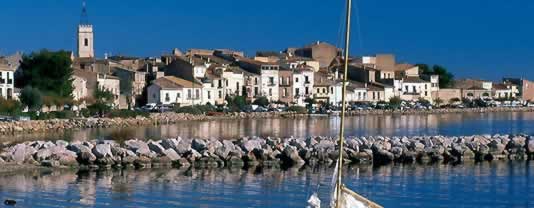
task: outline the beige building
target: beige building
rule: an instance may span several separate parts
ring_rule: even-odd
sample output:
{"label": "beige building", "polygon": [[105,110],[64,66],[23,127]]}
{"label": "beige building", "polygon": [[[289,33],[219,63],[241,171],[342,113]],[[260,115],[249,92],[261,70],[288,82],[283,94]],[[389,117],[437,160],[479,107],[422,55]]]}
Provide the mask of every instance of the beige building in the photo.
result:
{"label": "beige building", "polygon": [[120,79],[117,77],[109,75],[102,74],[98,74],[97,81],[97,85],[100,90],[106,90],[110,92],[114,95],[114,101],[113,103],[115,108],[120,108],[120,94],[121,96],[120,87]]}
{"label": "beige building", "polygon": [[0,97],[2,97],[6,99],[16,99],[14,91],[14,74],[16,69],[14,65],[10,63],[9,62],[9,61],[2,58],[0,58]]}
{"label": "beige building", "polygon": [[87,97],[88,96],[87,81],[85,78],[78,76],[74,75],[72,76],[73,80],[73,89],[74,87],[72,94],[73,98],[75,101],[79,101]]}

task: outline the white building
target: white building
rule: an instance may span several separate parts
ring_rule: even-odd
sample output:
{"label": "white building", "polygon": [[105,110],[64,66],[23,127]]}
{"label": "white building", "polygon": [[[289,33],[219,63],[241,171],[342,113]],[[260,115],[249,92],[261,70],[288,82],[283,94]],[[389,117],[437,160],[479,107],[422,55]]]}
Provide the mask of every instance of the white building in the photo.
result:
{"label": "white building", "polygon": [[431,102],[433,102],[432,96],[434,92],[439,91],[439,76],[431,76],[429,81],[424,80],[416,76],[407,76],[400,80],[394,80],[395,96],[399,97],[403,100],[416,101],[421,98],[425,99]]}
{"label": "white building", "polygon": [[14,88],[14,74],[16,69],[14,65],[13,65],[8,61],[4,59],[0,59],[0,97],[2,97],[6,99],[18,99],[15,97]]}
{"label": "white building", "polygon": [[261,79],[260,77],[261,83],[261,95],[267,97],[271,102],[278,101],[279,99],[279,74],[278,76],[279,70],[279,66],[277,65],[262,65],[261,68]]}
{"label": "white building", "polygon": [[79,76],[74,75],[72,76],[73,80],[73,89],[74,87],[72,94],[73,98],[75,101],[79,101],[87,97],[88,95],[87,85],[87,81],[86,79]]}
{"label": "white building", "polygon": [[97,81],[97,85],[100,90],[108,91],[112,93],[114,96],[114,107],[119,107],[120,103],[120,80],[118,77],[102,74],[98,74]]}
{"label": "white building", "polygon": [[302,65],[293,69],[293,80],[292,84],[294,101],[299,105],[304,105],[307,98],[312,98],[314,93],[314,73],[313,68]]}
{"label": "white building", "polygon": [[208,88],[203,91],[203,87],[212,84],[208,83],[203,84],[201,83],[193,82],[172,76],[165,76],[154,81],[154,83],[148,87],[147,91],[148,97],[148,103],[161,104],[165,104],[169,105],[172,104],[180,106],[202,105],[206,104],[211,101],[213,104],[213,89]]}

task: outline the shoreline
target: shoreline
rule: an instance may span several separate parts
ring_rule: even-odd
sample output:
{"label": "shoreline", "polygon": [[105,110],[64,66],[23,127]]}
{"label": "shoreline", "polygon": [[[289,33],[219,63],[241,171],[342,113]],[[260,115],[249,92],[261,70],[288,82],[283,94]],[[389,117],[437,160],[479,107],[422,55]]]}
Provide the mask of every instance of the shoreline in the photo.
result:
{"label": "shoreline", "polygon": [[[62,131],[76,129],[110,128],[115,127],[119,128],[168,124],[173,124],[186,121],[203,121],[226,120],[253,119],[276,118],[301,118],[331,116],[336,116],[338,115],[320,114],[301,114],[293,112],[275,112],[253,113],[230,113],[222,115],[197,115],[168,112],[166,113],[154,113],[147,117],[123,118],[87,118],[65,119],[40,120],[28,121],[4,122],[0,122],[0,135],[12,135],[37,133],[49,131]],[[351,111],[347,112],[347,116],[384,115],[422,115],[443,114],[474,113],[516,112],[534,112],[534,107],[524,107],[512,108],[496,107],[494,108],[473,108],[455,109],[447,108],[443,109],[421,110],[371,110]]]}
{"label": "shoreline", "polygon": [[[333,165],[337,156],[335,138],[329,137],[287,138],[270,138],[246,137],[235,140],[203,139],[187,139],[177,138],[154,141],[128,140],[121,143],[107,140],[103,141],[68,142],[60,140],[54,142],[48,141],[26,142],[4,148],[0,151],[0,165],[4,167],[0,174],[10,173],[23,170],[52,169],[78,169],[89,170],[134,168],[132,169],[169,168],[193,168],[197,169],[214,168],[293,168],[327,166]],[[534,136],[526,135],[475,135],[473,136],[447,137],[443,136],[401,137],[348,137],[345,147],[345,160],[351,164],[383,165],[392,164],[458,164],[474,162],[509,161],[523,161],[534,160]]]}

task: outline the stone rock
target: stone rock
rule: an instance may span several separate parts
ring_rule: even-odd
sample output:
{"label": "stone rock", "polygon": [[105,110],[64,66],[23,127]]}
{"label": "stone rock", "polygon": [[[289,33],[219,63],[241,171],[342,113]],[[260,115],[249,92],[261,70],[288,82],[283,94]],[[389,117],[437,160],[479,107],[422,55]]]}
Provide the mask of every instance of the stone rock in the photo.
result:
{"label": "stone rock", "polygon": [[55,142],[56,146],[59,146],[66,147],[70,144],[66,141],[62,140],[58,140]]}
{"label": "stone rock", "polygon": [[93,153],[89,152],[81,152],[78,157],[80,162],[80,163],[85,164],[93,164],[97,159],[97,158]]}
{"label": "stone rock", "polygon": [[241,147],[246,153],[251,152],[255,149],[260,149],[261,147],[261,142],[259,140],[255,139],[254,140],[250,140],[244,141],[241,145]]}
{"label": "stone rock", "polygon": [[150,154],[150,150],[148,145],[145,142],[137,140],[129,140],[125,142],[126,148],[140,155],[148,155]]}
{"label": "stone rock", "polygon": [[305,162],[299,155],[299,153],[295,147],[290,146],[286,146],[286,147],[282,153],[282,158],[284,162],[290,165],[301,165],[305,163]]}
{"label": "stone rock", "polygon": [[181,158],[175,150],[171,149],[166,149],[168,150],[164,150],[162,154],[163,155],[170,159],[172,161],[176,161],[180,159]]}
{"label": "stone rock", "polygon": [[96,157],[100,159],[100,158],[113,157],[113,155],[111,151],[111,145],[109,144],[98,144],[93,148],[92,152]]}
{"label": "stone rock", "polygon": [[77,165],[77,154],[74,152],[67,150],[63,152],[53,153],[51,157],[52,159],[57,161],[62,165],[70,166],[75,165]]}
{"label": "stone rock", "polygon": [[48,159],[52,154],[52,152],[48,149],[44,148],[39,150],[34,154],[34,158],[38,161],[43,161]]}
{"label": "stone rock", "polygon": [[199,152],[203,152],[202,151],[207,149],[207,146],[206,141],[199,139],[194,139],[191,144],[191,147],[195,150]]}
{"label": "stone rock", "polygon": [[160,144],[156,142],[150,141],[148,144],[149,149],[159,155],[163,155],[163,154],[165,150],[165,148],[160,145]]}
{"label": "stone rock", "polygon": [[522,136],[515,136],[517,137],[513,137],[511,141],[514,146],[517,147],[521,147],[525,146],[526,142],[526,138]]}
{"label": "stone rock", "polygon": [[55,160],[45,160],[41,162],[41,165],[45,167],[58,167],[60,166],[60,162]]}
{"label": "stone rock", "polygon": [[83,152],[91,152],[91,149],[89,147],[82,144],[71,144],[66,147],[66,149],[74,152],[79,155]]}
{"label": "stone rock", "polygon": [[12,160],[17,163],[20,164],[22,164],[28,157],[28,153],[27,148],[29,147],[24,144],[19,144],[15,146],[12,153]]}
{"label": "stone rock", "polygon": [[178,144],[176,148],[177,149],[175,149],[178,154],[183,155],[191,151],[192,150],[191,145],[192,144],[183,140],[181,140]]}
{"label": "stone rock", "polygon": [[179,140],[175,139],[165,139],[161,141],[161,146],[165,148],[166,149],[172,149],[176,150],[176,149],[179,144]]}
{"label": "stone rock", "polygon": [[534,139],[532,138],[531,138],[528,143],[527,147],[527,151],[530,153],[534,153]]}

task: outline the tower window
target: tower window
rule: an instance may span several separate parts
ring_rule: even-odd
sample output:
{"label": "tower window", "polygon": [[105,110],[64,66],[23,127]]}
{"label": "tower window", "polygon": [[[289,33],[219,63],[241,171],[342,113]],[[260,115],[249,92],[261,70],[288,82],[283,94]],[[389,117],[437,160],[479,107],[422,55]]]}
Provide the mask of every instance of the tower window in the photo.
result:
{"label": "tower window", "polygon": [[89,45],[89,41],[86,37],[84,40],[84,45],[87,46]]}

